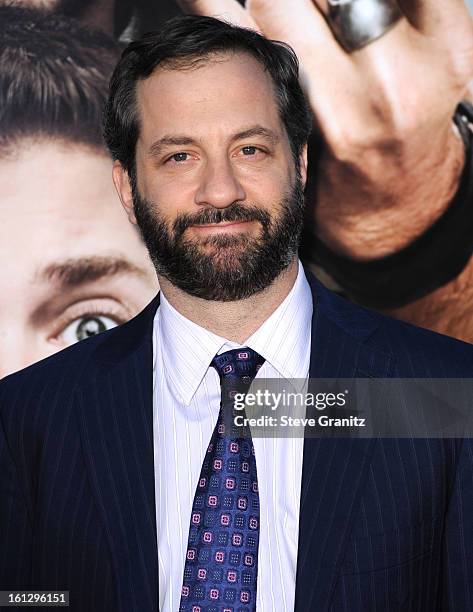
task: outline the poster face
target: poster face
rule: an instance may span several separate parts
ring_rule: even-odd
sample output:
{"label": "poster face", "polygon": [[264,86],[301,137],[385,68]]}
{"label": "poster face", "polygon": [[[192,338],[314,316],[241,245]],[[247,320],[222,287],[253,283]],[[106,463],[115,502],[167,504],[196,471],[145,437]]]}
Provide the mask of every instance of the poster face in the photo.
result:
{"label": "poster face", "polygon": [[127,321],[136,314],[152,299],[159,287],[156,276],[136,227],[130,224],[121,206],[112,181],[112,162],[101,137],[102,111],[112,70],[119,56],[120,44],[101,32],[95,33],[59,11],[83,17],[87,6],[98,8],[100,3],[52,2],[40,13],[0,5],[1,68],[0,169],[2,189],[0,236],[0,256],[3,263],[0,278],[0,376],[20,369],[78,341]]}
{"label": "poster face", "polygon": [[[460,231],[464,225],[459,207],[455,223],[444,230],[455,234],[437,244],[458,244],[457,250],[416,243],[446,213],[458,190],[468,161],[463,151],[470,138],[468,105],[453,119],[459,101],[467,99],[473,53],[470,17],[464,4],[456,2],[447,11],[430,6],[423,15],[400,1],[401,18],[357,51],[348,50],[329,28],[329,10],[340,10],[340,3],[294,3],[289,11],[283,2],[276,2],[272,10],[262,3],[223,2],[223,17],[292,45],[299,57],[302,81],[313,115],[314,131],[309,145],[304,260],[333,289],[352,299],[414,323],[473,342],[473,322],[470,274],[471,243]],[[158,30],[166,20],[182,13],[191,3],[118,0],[114,4],[100,0],[0,0],[0,85],[3,111],[0,115],[0,182],[2,189],[0,236],[0,377],[13,372],[70,345],[125,322],[139,312],[160,289],[155,272],[136,225],[131,224],[111,182],[113,162],[102,140],[102,108],[107,98],[109,79],[123,47],[149,30]],[[392,260],[388,258],[414,244],[411,266],[405,256]],[[212,15],[211,3],[202,2],[200,11]],[[378,262],[373,273],[368,262]]]}

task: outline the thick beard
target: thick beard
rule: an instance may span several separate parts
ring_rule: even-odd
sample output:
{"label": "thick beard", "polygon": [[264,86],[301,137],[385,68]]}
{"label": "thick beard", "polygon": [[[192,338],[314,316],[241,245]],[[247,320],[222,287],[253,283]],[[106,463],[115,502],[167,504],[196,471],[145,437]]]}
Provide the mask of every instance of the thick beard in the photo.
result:
{"label": "thick beard", "polygon": [[[280,203],[280,215],[272,219],[267,212],[257,207],[235,203],[224,209],[207,208],[196,214],[178,216],[170,232],[165,221],[157,211],[159,207],[140,197],[137,189],[133,190],[134,210],[140,232],[157,272],[185,292],[193,296],[208,300],[225,302],[245,299],[268,287],[294,259],[298,250],[304,215],[304,196],[301,180],[298,176],[291,191]],[[212,236],[200,242],[183,238],[184,231],[191,225],[235,221],[258,221],[262,227],[259,237],[251,237],[244,233],[233,235],[225,234]]]}

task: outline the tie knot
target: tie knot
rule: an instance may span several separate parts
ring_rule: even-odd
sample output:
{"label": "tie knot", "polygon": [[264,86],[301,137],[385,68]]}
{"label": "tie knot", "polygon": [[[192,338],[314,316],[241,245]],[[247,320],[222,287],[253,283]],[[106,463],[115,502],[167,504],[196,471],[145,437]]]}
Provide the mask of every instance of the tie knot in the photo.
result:
{"label": "tie knot", "polygon": [[249,348],[245,347],[240,349],[234,349],[215,356],[211,364],[217,371],[220,377],[221,382],[232,379],[239,379],[245,384],[249,385],[256,375],[257,372],[266,360],[256,352]]}

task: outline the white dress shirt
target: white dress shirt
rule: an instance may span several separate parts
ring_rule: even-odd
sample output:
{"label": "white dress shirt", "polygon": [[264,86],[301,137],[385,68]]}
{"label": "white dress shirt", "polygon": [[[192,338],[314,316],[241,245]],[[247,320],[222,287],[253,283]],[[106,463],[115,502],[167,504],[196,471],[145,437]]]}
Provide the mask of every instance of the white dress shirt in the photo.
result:
{"label": "white dress shirt", "polygon": [[[266,359],[256,378],[307,378],[309,373],[312,306],[312,296],[303,268],[299,262],[298,277],[288,296],[252,336],[241,346],[224,339],[190,321],[175,310],[161,292],[161,301],[154,320],[153,347],[154,458],[157,536],[159,575],[159,611],[164,612],[177,612],[179,608],[192,505],[203,460],[220,410],[220,382],[216,370],[209,366],[215,354],[247,345]],[[257,587],[257,612],[277,612],[292,611],[294,607],[303,447],[303,438],[280,438],[254,437],[253,441],[257,468],[260,504],[260,530]]]}

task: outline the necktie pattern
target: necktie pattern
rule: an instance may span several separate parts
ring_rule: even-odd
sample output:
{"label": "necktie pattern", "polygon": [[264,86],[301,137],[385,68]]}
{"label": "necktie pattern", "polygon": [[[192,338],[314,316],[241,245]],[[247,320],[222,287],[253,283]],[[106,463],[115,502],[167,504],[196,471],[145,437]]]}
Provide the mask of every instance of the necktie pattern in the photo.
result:
{"label": "necktie pattern", "polygon": [[246,392],[265,359],[249,348],[230,350],[215,357],[211,364],[219,373],[222,390],[222,398],[219,415],[204,459],[193,503],[179,612],[254,612],[256,608],[256,588],[259,535],[259,498],[255,456],[249,428],[238,427],[236,432],[229,429],[225,411],[233,411],[233,396],[235,392]]}

